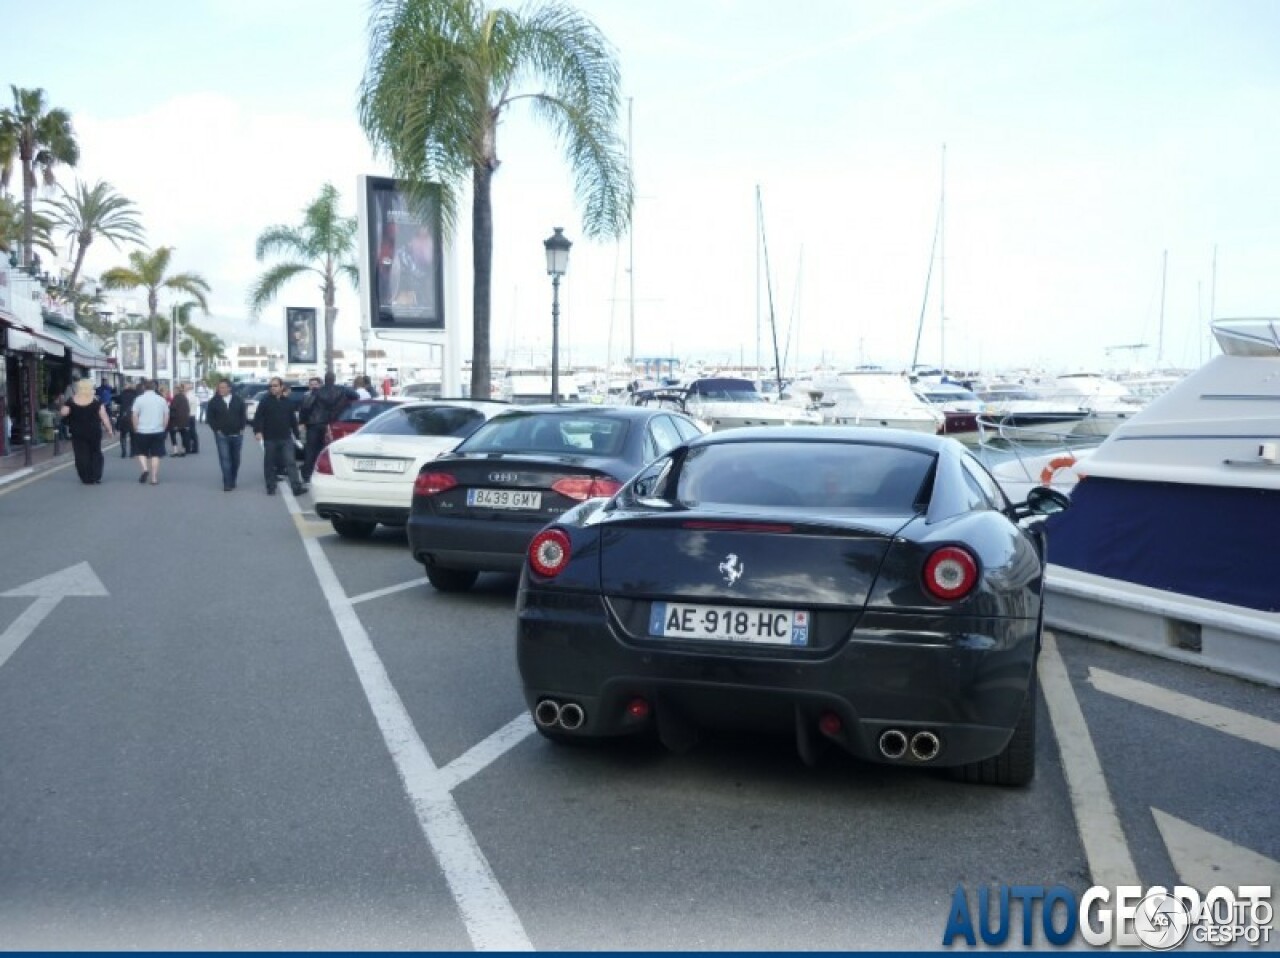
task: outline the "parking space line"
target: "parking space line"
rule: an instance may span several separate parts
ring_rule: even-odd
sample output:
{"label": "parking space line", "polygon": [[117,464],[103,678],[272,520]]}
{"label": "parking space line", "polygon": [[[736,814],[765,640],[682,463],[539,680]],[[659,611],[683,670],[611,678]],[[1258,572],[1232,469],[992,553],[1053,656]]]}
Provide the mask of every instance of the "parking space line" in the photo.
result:
{"label": "parking space line", "polygon": [[1080,838],[1094,883],[1110,887],[1141,884],[1092,739],[1053,634],[1045,631],[1039,665],[1040,682],[1055,734]]}
{"label": "parking space line", "polygon": [[1100,669],[1091,667],[1089,671],[1089,680],[1097,690],[1179,718],[1185,719],[1225,733],[1276,750],[1280,750],[1280,724],[1230,708],[1218,705],[1181,693]]}
{"label": "parking space line", "polygon": [[[399,774],[421,828],[451,890],[472,944],[478,950],[529,951],[533,947],[518,917],[448,789],[445,778],[427,750],[353,606],[318,541],[304,536],[302,542],[389,752]],[[282,490],[284,500],[292,516],[301,514],[296,499],[286,490]]]}
{"label": "parking space line", "polygon": [[440,770],[447,789],[452,790],[491,764],[535,731],[529,715],[523,713]]}
{"label": "parking space line", "polygon": [[379,598],[417,587],[425,586],[426,582],[425,578],[420,577],[400,584],[370,591],[354,597],[349,600],[353,605]]}

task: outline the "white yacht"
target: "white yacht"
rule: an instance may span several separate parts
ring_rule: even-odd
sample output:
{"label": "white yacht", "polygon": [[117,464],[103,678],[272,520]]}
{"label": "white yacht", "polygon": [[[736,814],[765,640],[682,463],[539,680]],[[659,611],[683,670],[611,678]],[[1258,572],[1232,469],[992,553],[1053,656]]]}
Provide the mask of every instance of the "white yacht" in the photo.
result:
{"label": "white yacht", "polygon": [[[510,367],[503,374],[499,398],[515,404],[526,405],[552,402],[551,369],[542,367]],[[568,370],[561,370],[559,374],[559,402],[578,402],[577,384],[573,375]]]}
{"label": "white yacht", "polygon": [[793,385],[792,393],[822,392],[818,404],[824,423],[836,425],[876,426],[936,434],[944,431],[945,417],[942,411],[921,399],[913,390],[910,381],[904,376],[876,368],[816,374],[811,380]]}
{"label": "white yacht", "polygon": [[1071,494],[1072,508],[1047,520],[1050,564],[1045,620],[1065,630],[1092,635],[1268,683],[1280,685],[1280,589],[1277,585],[1276,530],[1280,528],[1280,319],[1217,320],[1212,329],[1223,352],[1123,423],[1087,458],[1073,467],[1079,478]]}
{"label": "white yacht", "polygon": [[695,378],[685,386],[670,391],[678,393],[686,412],[716,431],[737,427],[769,425],[815,425],[821,423],[822,417],[815,412],[795,405],[767,402],[749,379],[724,377]]}
{"label": "white yacht", "polygon": [[1073,429],[1075,435],[1106,437],[1120,424],[1141,410],[1148,400],[1137,395],[1121,383],[1094,373],[1073,373],[1058,376],[1044,393],[1044,397],[1078,405],[1089,413]]}
{"label": "white yacht", "polygon": [[1014,383],[994,383],[981,388],[977,394],[984,404],[979,420],[984,437],[1023,442],[1056,441],[1073,432],[1079,423],[1089,415],[1074,399],[1055,399],[1044,397],[1025,385]]}
{"label": "white yacht", "polygon": [[982,413],[983,404],[976,394],[958,383],[937,381],[930,379],[919,379],[913,389],[919,397],[941,411],[944,417],[941,433],[969,445],[978,445],[982,436],[978,424],[978,416]]}

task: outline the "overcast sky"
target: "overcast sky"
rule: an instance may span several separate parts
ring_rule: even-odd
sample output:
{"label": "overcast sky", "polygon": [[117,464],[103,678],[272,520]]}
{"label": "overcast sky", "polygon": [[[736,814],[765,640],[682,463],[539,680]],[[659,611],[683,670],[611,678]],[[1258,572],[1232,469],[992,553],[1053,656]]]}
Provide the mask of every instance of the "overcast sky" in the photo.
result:
{"label": "overcast sky", "polygon": [[[767,348],[769,311],[757,269],[756,187],[761,190],[778,334],[801,362],[906,364],[911,358],[925,294],[946,155],[945,257],[935,261],[919,360],[975,367],[1109,368],[1158,358],[1164,251],[1164,361],[1191,366],[1206,358],[1211,295],[1216,316],[1280,315],[1280,5],[1270,0],[864,3],[852,0],[586,0],[578,5],[618,47],[625,97],[632,98],[634,170],[639,196],[633,233],[636,354],[754,362],[760,326]],[[72,112],[83,160],[59,179],[105,179],[139,204],[151,244],[176,246],[175,269],[200,271],[213,285],[211,326],[235,342],[248,337],[283,349],[283,307],[321,304],[318,289],[300,280],[252,327],[244,326],[246,288],[263,266],[253,259],[253,240],[268,224],[293,224],[324,181],[335,183],[354,215],[356,175],[390,171],[375,159],[355,120],[354,102],[366,55],[366,3],[343,0],[52,0],[31,4],[10,1],[0,14],[6,38],[0,81],[45,89],[50,103]],[[629,352],[628,245],[585,242],[566,169],[550,137],[518,113],[500,131],[501,167],[495,181],[494,360],[547,359],[551,294],[541,241],[558,225],[576,242],[561,297],[569,361],[618,360]],[[464,220],[456,255],[466,342],[470,327],[470,237]],[[359,308],[354,294],[343,294],[337,345],[358,348]],[[91,250],[89,274],[125,261],[108,245]],[[1107,348],[1148,343],[1140,352]]]}

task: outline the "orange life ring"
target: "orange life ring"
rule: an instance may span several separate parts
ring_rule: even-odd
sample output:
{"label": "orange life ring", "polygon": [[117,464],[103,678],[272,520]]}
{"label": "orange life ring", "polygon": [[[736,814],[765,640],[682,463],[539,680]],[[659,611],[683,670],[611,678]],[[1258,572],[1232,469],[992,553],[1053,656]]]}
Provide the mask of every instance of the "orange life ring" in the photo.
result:
{"label": "orange life ring", "polygon": [[1073,455],[1069,455],[1058,456],[1050,460],[1041,471],[1040,478],[1041,485],[1050,486],[1058,470],[1070,468],[1076,464],[1077,460]]}

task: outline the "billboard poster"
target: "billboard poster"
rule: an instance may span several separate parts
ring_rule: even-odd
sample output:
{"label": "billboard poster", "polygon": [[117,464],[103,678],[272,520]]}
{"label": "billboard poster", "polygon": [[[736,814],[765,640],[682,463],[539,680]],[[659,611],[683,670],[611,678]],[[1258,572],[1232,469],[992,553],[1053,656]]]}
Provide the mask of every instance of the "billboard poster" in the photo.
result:
{"label": "billboard poster", "polygon": [[317,310],[313,308],[287,307],[286,312],[287,348],[287,363],[292,364],[313,364],[317,362]]}
{"label": "billboard poster", "polygon": [[373,328],[441,330],[445,329],[440,205],[436,195],[423,207],[416,206],[393,178],[366,177],[363,205],[366,215],[368,261],[366,274],[372,280],[367,283],[368,313]]}
{"label": "billboard poster", "polygon": [[117,334],[119,359],[119,370],[122,375],[129,377],[152,377],[151,362],[152,353],[150,331],[122,331]]}
{"label": "billboard poster", "polygon": [[170,343],[164,342],[158,342],[156,349],[156,378],[169,378],[169,360],[170,352],[172,347]]}

